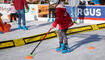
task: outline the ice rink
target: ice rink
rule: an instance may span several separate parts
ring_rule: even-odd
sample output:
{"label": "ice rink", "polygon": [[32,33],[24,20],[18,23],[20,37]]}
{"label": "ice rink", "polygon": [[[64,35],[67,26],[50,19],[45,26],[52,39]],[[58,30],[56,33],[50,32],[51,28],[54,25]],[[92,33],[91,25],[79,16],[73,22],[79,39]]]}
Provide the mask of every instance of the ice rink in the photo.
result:
{"label": "ice rink", "polygon": [[[48,31],[51,27],[53,22],[40,21],[36,21],[32,20],[33,21],[27,21],[26,24],[29,29],[30,30],[24,30],[26,31],[22,30],[18,30],[17,28],[18,26],[17,22],[9,23],[10,25],[11,23],[11,31],[3,34],[0,34],[0,41],[4,41],[17,39],[25,37],[27,37],[35,35],[44,33]],[[78,26],[92,25],[91,23],[83,23],[75,25],[74,25],[71,27],[69,28],[80,27]],[[56,28],[51,31],[57,30],[59,29],[57,28]],[[5,21],[10,22],[8,20]]]}
{"label": "ice rink", "polygon": [[[9,18],[9,8],[10,10],[9,4],[0,4],[1,11],[0,9],[0,11],[3,15],[0,20],[4,22],[1,24],[5,24],[3,23],[6,22],[11,25],[11,27],[10,32],[5,32],[7,33],[0,34],[0,60],[105,60],[105,11],[105,6],[100,6],[101,4],[98,6],[93,5],[90,0],[87,3],[86,1],[86,5],[82,6],[83,5],[78,5],[78,11],[77,16],[78,14],[77,23],[78,24],[75,24],[68,29],[67,34],[68,40],[68,44],[70,48],[70,53],[66,53],[64,54],[60,52],[56,52],[56,48],[59,47],[59,39],[56,31],[58,30],[58,26],[50,31],[50,33],[46,36],[45,34],[48,32],[51,27],[53,23],[54,22],[50,21],[50,23],[48,20],[50,17],[52,21],[52,19],[53,15],[51,15],[51,18],[48,14],[50,6],[47,5],[49,4],[44,4],[40,3],[40,4],[36,4],[35,1],[33,1],[31,0],[33,4],[30,3],[28,6],[29,7],[29,11],[27,12],[25,16],[26,24],[26,28],[27,26],[28,30],[18,29],[18,18],[17,21],[11,22],[10,21],[8,18]],[[33,50],[38,44],[40,39],[41,41],[45,35],[46,37],[45,40],[44,39],[41,43],[36,49],[33,54],[34,54],[33,58],[31,59],[26,59],[26,58]],[[64,7],[66,7],[67,12],[69,13],[71,18],[73,18],[73,14],[71,14],[71,8],[70,4],[68,5],[65,1],[66,5],[65,6],[61,5]],[[68,15],[64,13],[64,15],[68,17]],[[63,23],[58,21],[58,23],[62,24]],[[48,1],[45,3],[49,3],[49,1]],[[64,18],[65,20],[65,17],[63,17],[60,19]],[[5,28],[0,28],[3,30]],[[22,19],[21,22],[22,23],[23,23]],[[3,27],[3,25],[1,25],[1,27]],[[56,7],[59,8],[59,6]],[[44,3],[44,1],[42,2]],[[89,2],[89,6],[88,4]],[[8,28],[7,26],[6,28]],[[41,3],[41,0],[40,1]],[[39,3],[38,1],[37,2]],[[59,2],[60,4],[60,1]]]}
{"label": "ice rink", "polygon": [[[64,54],[55,52],[56,47],[58,47],[58,45],[59,39],[57,38],[55,38],[43,41],[39,46],[34,53],[36,55],[32,57],[34,58],[30,60],[105,60],[105,29],[102,30],[98,30],[89,32],[79,33],[80,34],[69,35],[68,37],[69,43],[70,49],[71,47],[71,52],[69,53]],[[38,43],[39,42],[36,42],[34,43],[22,46],[11,48],[5,49],[1,49],[0,52],[0,60],[29,60],[24,58],[28,56],[28,55]],[[91,46],[93,46],[95,49],[92,50],[88,49]]]}

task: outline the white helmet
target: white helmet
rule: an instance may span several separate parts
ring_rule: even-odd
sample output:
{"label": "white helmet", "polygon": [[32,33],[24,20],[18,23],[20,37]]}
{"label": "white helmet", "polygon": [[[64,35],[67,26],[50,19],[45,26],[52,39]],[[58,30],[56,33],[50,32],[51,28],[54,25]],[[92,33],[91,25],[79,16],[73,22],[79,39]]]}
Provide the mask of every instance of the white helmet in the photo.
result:
{"label": "white helmet", "polygon": [[53,4],[58,4],[59,0],[50,0],[50,4],[52,5]]}

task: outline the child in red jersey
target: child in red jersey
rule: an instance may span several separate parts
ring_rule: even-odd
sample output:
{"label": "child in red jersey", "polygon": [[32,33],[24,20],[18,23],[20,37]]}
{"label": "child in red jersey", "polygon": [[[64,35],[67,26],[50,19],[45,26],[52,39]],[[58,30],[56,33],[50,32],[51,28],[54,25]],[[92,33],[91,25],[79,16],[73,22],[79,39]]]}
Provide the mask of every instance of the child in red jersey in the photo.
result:
{"label": "child in red jersey", "polygon": [[[51,0],[50,3],[51,4],[55,7],[56,7],[56,18],[52,26],[52,28],[56,27],[58,23],[59,27],[58,33],[59,35],[59,41],[60,39],[59,43],[60,45],[56,50],[56,51],[60,51],[63,53],[70,52],[70,49],[68,44],[68,40],[66,34],[66,32],[70,26],[74,25],[73,24],[72,20],[70,16],[67,12],[64,4],[61,0]],[[61,51],[61,50],[62,50],[63,51]]]}

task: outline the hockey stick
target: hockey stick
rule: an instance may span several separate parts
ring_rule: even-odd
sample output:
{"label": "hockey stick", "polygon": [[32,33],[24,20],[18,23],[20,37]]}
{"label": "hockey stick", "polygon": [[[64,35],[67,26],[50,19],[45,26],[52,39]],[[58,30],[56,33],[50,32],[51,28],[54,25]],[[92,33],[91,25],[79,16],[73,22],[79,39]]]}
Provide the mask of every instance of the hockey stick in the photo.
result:
{"label": "hockey stick", "polygon": [[44,38],[45,40],[45,38],[47,35],[52,29],[51,27],[48,32],[47,32],[43,38],[32,51],[26,58],[27,59],[32,59],[33,54],[36,49],[41,43],[43,40]]}

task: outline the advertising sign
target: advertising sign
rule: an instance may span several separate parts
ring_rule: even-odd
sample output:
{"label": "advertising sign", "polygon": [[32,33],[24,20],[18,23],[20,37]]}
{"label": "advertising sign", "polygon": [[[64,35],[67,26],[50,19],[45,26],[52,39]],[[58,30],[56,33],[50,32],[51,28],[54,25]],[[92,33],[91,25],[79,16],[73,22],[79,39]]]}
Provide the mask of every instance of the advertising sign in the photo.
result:
{"label": "advertising sign", "polygon": [[49,6],[47,5],[38,5],[38,17],[48,17],[49,13]]}
{"label": "advertising sign", "polygon": [[[104,9],[105,11],[105,6],[79,6],[78,9],[78,16],[79,18],[82,17],[85,19],[96,20],[105,20],[105,14]],[[68,6],[66,6],[66,8],[69,14],[71,15],[70,7]]]}
{"label": "advertising sign", "polygon": [[[38,5],[30,4],[28,4],[29,10],[29,12],[25,13],[26,15],[26,20],[36,20],[38,17]],[[3,17],[2,15],[3,19],[9,19],[8,16],[9,13],[10,15],[10,12],[8,12],[10,4],[0,4],[0,13],[4,14],[3,15]],[[7,8],[7,6],[8,6],[8,7]]]}

